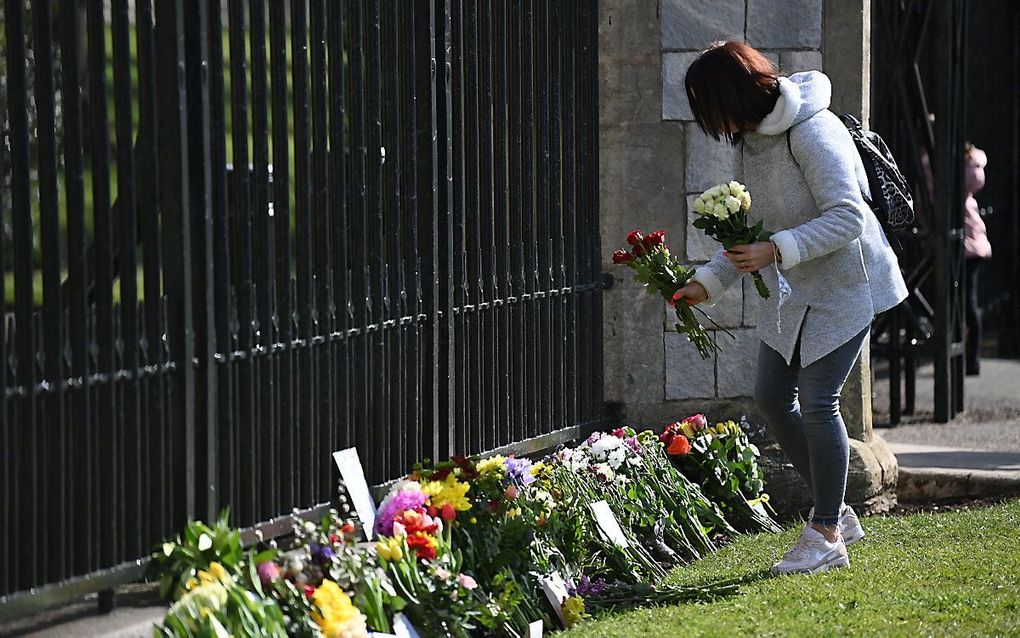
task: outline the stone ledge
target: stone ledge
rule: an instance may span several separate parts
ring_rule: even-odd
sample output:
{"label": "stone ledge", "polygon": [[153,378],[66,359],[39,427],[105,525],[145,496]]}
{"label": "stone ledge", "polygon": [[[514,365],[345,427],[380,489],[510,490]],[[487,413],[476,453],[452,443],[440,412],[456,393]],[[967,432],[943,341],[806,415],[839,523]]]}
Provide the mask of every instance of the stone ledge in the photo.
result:
{"label": "stone ledge", "polygon": [[997,496],[1013,496],[1020,495],[1020,471],[965,470],[946,468],[930,468],[900,468],[897,489],[898,497],[905,502],[926,502],[966,498],[973,498]]}

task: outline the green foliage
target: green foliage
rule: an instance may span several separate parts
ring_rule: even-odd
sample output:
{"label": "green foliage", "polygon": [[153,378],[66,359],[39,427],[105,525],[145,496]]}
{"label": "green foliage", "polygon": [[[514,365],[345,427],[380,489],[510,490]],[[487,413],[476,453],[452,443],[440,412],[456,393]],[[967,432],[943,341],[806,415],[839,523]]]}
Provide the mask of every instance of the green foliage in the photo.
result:
{"label": "green foliage", "polygon": [[229,510],[224,510],[212,528],[201,521],[190,521],[184,529],[184,533],[172,541],[165,542],[156,548],[149,566],[149,577],[160,579],[160,595],[167,600],[179,600],[186,590],[185,584],[201,570],[207,568],[213,562],[218,562],[232,573],[237,573],[244,555],[239,531],[228,524]]}
{"label": "green foliage", "polygon": [[260,597],[233,582],[224,583],[216,582],[201,585],[186,593],[171,607],[162,625],[154,628],[154,637],[191,638],[242,636],[253,638],[287,638],[286,621],[280,608],[274,601]]}

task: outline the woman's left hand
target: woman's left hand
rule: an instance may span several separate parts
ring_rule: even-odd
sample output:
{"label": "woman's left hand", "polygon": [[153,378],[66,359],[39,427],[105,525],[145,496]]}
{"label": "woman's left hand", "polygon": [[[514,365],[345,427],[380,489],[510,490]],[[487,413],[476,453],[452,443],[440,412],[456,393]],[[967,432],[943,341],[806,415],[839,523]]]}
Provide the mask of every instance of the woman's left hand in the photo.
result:
{"label": "woman's left hand", "polygon": [[728,250],[724,251],[725,256],[729,259],[736,269],[741,272],[756,272],[773,263],[775,259],[775,246],[770,242],[757,242],[749,245],[737,245]]}

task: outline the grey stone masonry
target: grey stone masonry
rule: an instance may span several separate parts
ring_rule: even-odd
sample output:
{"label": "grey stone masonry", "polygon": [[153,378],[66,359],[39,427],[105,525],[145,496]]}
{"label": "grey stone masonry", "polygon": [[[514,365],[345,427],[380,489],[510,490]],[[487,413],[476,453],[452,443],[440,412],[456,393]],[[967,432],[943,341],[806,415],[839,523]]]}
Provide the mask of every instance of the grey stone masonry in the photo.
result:
{"label": "grey stone masonry", "polygon": [[667,400],[676,400],[706,398],[715,397],[715,362],[714,358],[702,359],[697,350],[688,340],[686,336],[671,330],[664,334],[665,362],[665,394]]}
{"label": "grey stone masonry", "polygon": [[699,194],[717,184],[740,179],[739,170],[739,153],[738,148],[724,141],[716,141],[703,132],[696,123],[685,124],[686,140],[686,192]]}
{"label": "grey stone masonry", "polygon": [[[708,261],[716,251],[719,245],[714,239],[705,235],[702,231],[696,229],[691,225],[698,216],[695,212],[689,212],[687,216],[688,225],[687,232],[687,252],[686,257],[688,261],[695,262],[701,262]],[[697,195],[689,193],[687,201],[687,211],[693,211],[693,202]]]}
{"label": "grey stone masonry", "polygon": [[684,77],[688,68],[697,56],[699,52],[668,52],[662,54],[662,118],[666,120],[692,120],[693,116],[684,86]]}
{"label": "grey stone masonry", "polygon": [[747,24],[746,37],[749,44],[756,47],[775,49],[787,48],[798,49],[820,49],[822,40],[822,12],[823,0],[784,0],[780,2],[773,0],[747,0]]}
{"label": "grey stone masonry", "polygon": [[782,51],[779,66],[782,73],[789,74],[811,70],[823,70],[823,59],[820,51]]}
{"label": "grey stone masonry", "polygon": [[717,333],[717,339],[722,350],[719,354],[717,363],[718,395],[724,397],[753,396],[757,358],[760,340],[755,329],[730,330],[736,338],[732,339],[724,333]]}
{"label": "grey stone masonry", "polygon": [[746,0],[661,0],[661,23],[662,45],[664,49],[700,49],[713,40],[725,40],[742,39],[744,34]]}

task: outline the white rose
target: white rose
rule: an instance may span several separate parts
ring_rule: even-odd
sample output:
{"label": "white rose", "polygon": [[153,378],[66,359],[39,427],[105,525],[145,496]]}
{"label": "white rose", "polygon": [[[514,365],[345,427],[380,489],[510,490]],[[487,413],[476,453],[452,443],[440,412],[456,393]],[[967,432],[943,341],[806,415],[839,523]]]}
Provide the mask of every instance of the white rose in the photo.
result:
{"label": "white rose", "polygon": [[734,214],[740,209],[741,205],[740,200],[733,196],[728,196],[725,201],[725,205],[729,212]]}
{"label": "white rose", "polygon": [[750,193],[745,191],[739,197],[742,207],[745,211],[750,209],[751,205],[751,198]]}
{"label": "white rose", "polygon": [[729,213],[726,207],[722,204],[715,204],[713,211],[713,215],[719,219],[723,220],[728,219]]}
{"label": "white rose", "polygon": [[737,195],[739,193],[744,191],[745,187],[740,183],[734,180],[729,182],[728,186],[731,194]]}
{"label": "white rose", "polygon": [[717,185],[713,187],[712,187],[709,192],[710,194],[713,198],[717,198],[722,192],[722,190],[721,185]]}
{"label": "white rose", "polygon": [[694,202],[693,206],[695,211],[700,214],[704,213],[705,209],[705,204],[704,200],[699,197]]}

